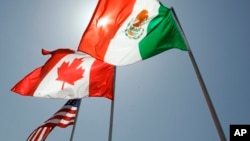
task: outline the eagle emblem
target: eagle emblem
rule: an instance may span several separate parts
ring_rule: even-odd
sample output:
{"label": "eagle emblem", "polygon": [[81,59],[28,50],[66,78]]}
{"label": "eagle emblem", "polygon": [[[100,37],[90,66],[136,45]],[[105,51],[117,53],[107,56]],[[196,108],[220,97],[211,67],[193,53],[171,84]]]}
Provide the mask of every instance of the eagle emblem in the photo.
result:
{"label": "eagle emblem", "polygon": [[144,9],[136,16],[136,18],[131,20],[131,22],[129,22],[125,31],[125,35],[132,39],[136,39],[140,38],[144,31],[144,28],[142,26],[148,19],[148,11]]}

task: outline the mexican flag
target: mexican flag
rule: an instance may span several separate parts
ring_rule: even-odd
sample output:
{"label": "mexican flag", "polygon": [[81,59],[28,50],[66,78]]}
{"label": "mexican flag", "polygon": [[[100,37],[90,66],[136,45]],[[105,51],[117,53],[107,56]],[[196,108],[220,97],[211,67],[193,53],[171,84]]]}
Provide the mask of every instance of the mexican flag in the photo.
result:
{"label": "mexican flag", "polygon": [[51,55],[50,59],[42,66],[37,68],[30,73],[26,76],[20,81],[10,90],[24,96],[30,96],[46,98],[50,98],[71,99],[87,97],[105,97],[112,100],[113,98],[113,86],[114,66],[108,64],[101,61],[97,60],[89,55],[81,52],[76,52],[72,50],[68,49],[57,49],[59,50],[52,51],[42,50],[42,55]]}
{"label": "mexican flag", "polygon": [[169,49],[176,48],[183,50],[188,50],[187,46],[182,35],[182,31],[180,30],[173,14],[173,11],[164,6],[156,0],[99,0],[98,4],[88,26],[83,34],[82,38],[79,45],[78,50],[87,53],[96,58],[108,63],[115,65],[125,65],[149,58]]}

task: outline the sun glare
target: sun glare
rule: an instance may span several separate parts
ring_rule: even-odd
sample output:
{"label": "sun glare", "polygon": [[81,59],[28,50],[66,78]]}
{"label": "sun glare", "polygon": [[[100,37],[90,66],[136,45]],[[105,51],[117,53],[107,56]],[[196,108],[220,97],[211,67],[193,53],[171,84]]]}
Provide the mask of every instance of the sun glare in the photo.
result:
{"label": "sun glare", "polygon": [[99,19],[97,25],[97,27],[106,27],[109,22],[109,18],[108,17],[104,17],[104,18]]}

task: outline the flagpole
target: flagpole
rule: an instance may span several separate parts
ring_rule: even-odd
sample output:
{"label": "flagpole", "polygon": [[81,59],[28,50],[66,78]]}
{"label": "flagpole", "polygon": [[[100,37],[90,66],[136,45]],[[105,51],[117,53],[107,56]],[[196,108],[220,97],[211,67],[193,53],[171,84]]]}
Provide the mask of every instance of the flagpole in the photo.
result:
{"label": "flagpole", "polygon": [[70,141],[73,141],[74,134],[77,121],[78,117],[78,114],[80,110],[81,100],[83,99],[80,99],[79,102],[78,108],[76,114],[75,120],[72,128],[70,139]]}
{"label": "flagpole", "polygon": [[114,88],[113,93],[113,100],[111,102],[111,106],[110,119],[109,132],[108,141],[112,141],[112,136],[113,128],[113,124],[114,110],[114,106],[115,102],[114,104],[115,98],[115,87],[116,73],[116,68],[114,65],[114,76],[113,80],[114,78],[113,85],[113,90]]}
{"label": "flagpole", "polygon": [[110,119],[109,132],[109,134],[108,141],[112,141],[112,137],[113,127],[113,122],[114,108],[114,101],[111,102],[111,106]]}
{"label": "flagpole", "polygon": [[197,64],[194,57],[188,42],[183,31],[176,14],[174,10],[174,8],[171,8],[173,12],[174,17],[179,27],[184,38],[186,44],[188,48],[188,53],[194,69],[197,76],[197,78],[201,87],[202,91],[209,109],[211,115],[217,130],[217,132],[219,136],[221,141],[226,141],[226,138],[220,123],[217,115],[212,102],[207,89],[201,74],[200,72]]}

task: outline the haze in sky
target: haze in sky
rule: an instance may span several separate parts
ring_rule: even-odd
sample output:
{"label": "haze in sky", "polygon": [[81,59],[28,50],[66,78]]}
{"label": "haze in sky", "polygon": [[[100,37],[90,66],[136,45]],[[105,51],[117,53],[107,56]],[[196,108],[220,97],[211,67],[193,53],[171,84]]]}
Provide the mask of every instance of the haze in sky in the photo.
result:
{"label": "haze in sky", "polygon": [[[11,0],[2,0],[0,4],[0,63],[1,67],[0,80],[1,99],[0,106],[2,110],[0,118],[0,140],[7,141],[24,141],[32,131],[53,115],[68,100],[24,97],[9,91],[17,82],[34,69],[44,64],[49,57],[41,55],[41,49],[54,50],[60,48],[66,48],[77,49],[79,42],[96,6],[97,0],[76,0],[72,1],[60,0],[27,1]],[[187,52],[176,49],[172,49],[144,61],[127,66],[117,67],[115,89],[115,103],[113,127],[113,141],[218,141],[219,137],[216,130]],[[250,124],[250,93],[250,62],[249,48],[250,40],[250,0],[235,1],[231,0],[160,0],[165,6],[174,8],[198,65],[225,134],[229,140],[229,124]],[[75,132],[74,141],[108,141],[111,100],[103,98],[84,98],[82,100]],[[70,137],[72,126],[64,129],[55,128],[48,137],[46,141],[68,141]]]}

